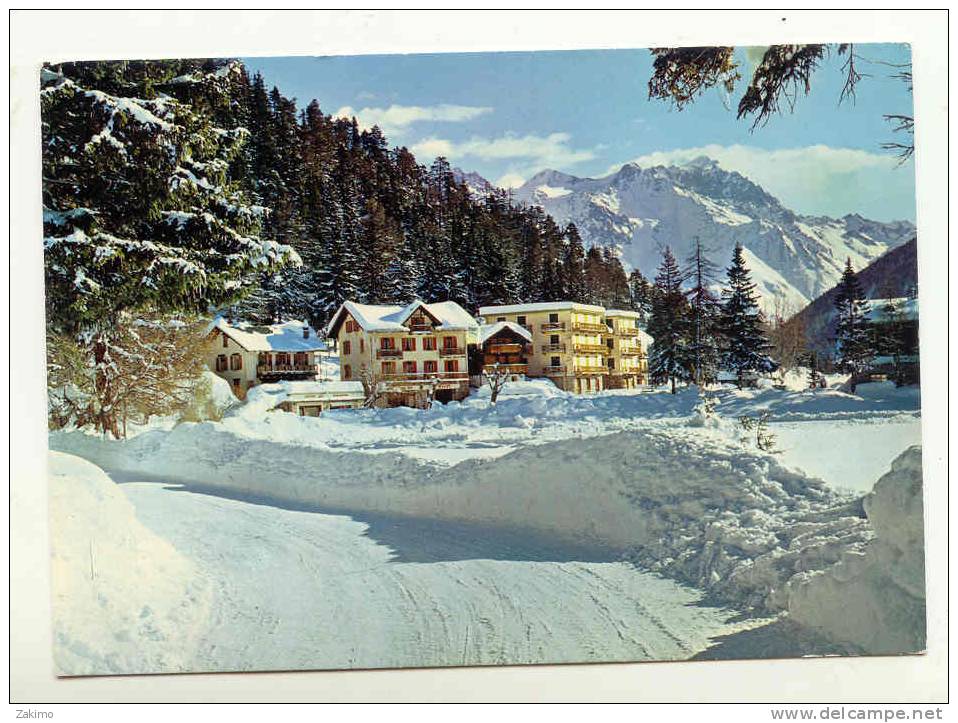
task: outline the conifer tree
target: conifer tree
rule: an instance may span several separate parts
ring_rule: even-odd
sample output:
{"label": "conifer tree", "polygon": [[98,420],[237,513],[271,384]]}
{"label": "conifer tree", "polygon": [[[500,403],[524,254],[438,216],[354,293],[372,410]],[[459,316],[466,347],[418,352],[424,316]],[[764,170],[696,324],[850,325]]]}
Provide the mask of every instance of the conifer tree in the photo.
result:
{"label": "conifer tree", "polygon": [[709,287],[716,282],[717,269],[705,254],[700,241],[696,237],[692,253],[688,258],[684,276],[691,281],[691,287],[686,293],[689,305],[689,329],[688,358],[690,379],[697,385],[714,383],[717,378],[719,355],[718,325],[721,309],[720,303]]}
{"label": "conifer tree", "polygon": [[683,277],[669,246],[663,250],[663,258],[656,276],[651,318],[648,324],[648,333],[654,338],[649,353],[649,374],[653,383],[660,384],[667,382],[671,384],[671,393],[676,394],[676,381],[687,381],[687,341],[688,319],[687,306],[682,287]]}
{"label": "conifer tree", "polygon": [[581,237],[575,224],[570,222],[564,230],[565,243],[562,267],[564,291],[563,298],[580,303],[585,302],[586,292],[584,269],[585,252]]}
{"label": "conifer tree", "polygon": [[763,332],[763,317],[758,306],[755,287],[744,259],[744,248],[738,243],[733,253],[732,265],[727,269],[727,285],[722,292],[723,302],[720,320],[720,327],[723,338],[722,363],[727,370],[735,373],[739,387],[743,385],[748,372],[768,373],[774,370],[774,363],[768,355],[770,346]]}
{"label": "conifer tree", "polygon": [[869,322],[864,293],[849,257],[840,281],[834,303],[837,314],[835,336],[836,366],[841,371],[850,374],[850,391],[854,392],[860,375],[865,371],[873,355],[869,335]]}

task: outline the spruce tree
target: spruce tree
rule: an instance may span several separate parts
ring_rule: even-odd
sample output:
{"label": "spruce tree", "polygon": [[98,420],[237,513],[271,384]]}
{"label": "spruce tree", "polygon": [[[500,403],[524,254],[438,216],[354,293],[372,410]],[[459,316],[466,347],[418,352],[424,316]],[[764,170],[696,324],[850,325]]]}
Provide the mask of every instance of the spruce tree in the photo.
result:
{"label": "spruce tree", "polygon": [[755,287],[744,259],[744,248],[738,243],[733,253],[732,265],[727,269],[727,287],[722,290],[723,302],[720,319],[720,327],[723,339],[722,364],[728,370],[735,373],[739,387],[743,386],[747,372],[768,373],[774,370],[774,363],[768,355],[770,346],[763,332],[763,317],[758,305]]}
{"label": "spruce tree", "polygon": [[835,339],[836,366],[841,371],[850,374],[850,391],[854,392],[859,379],[866,369],[873,355],[869,333],[869,322],[864,294],[849,257],[836,291],[834,304],[837,313]]}
{"label": "spruce tree", "polygon": [[683,276],[669,246],[663,250],[663,258],[655,279],[651,318],[648,324],[648,333],[654,338],[649,353],[649,373],[653,383],[658,384],[669,382],[671,386],[671,393],[676,394],[676,381],[687,381],[687,339],[688,321],[687,304],[682,290]]}
{"label": "spruce tree", "polygon": [[689,345],[688,349],[689,375],[694,384],[713,384],[717,378],[719,355],[718,325],[721,309],[719,301],[709,288],[716,281],[717,269],[705,254],[698,238],[696,238],[693,251],[687,261],[685,275],[691,282],[691,287],[686,293],[689,305]]}
{"label": "spruce tree", "polygon": [[584,302],[586,298],[586,289],[584,269],[585,252],[581,237],[575,224],[571,222],[566,227],[564,232],[565,240],[564,256],[562,267],[564,290],[563,298],[580,303]]}

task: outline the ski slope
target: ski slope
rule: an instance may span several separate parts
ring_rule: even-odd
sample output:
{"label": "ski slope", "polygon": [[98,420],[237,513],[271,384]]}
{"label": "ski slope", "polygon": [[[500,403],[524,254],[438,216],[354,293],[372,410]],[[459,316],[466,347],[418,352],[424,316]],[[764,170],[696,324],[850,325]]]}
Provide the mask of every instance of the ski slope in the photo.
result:
{"label": "ski slope", "polygon": [[670,580],[640,570],[605,551],[561,544],[546,537],[476,525],[367,516],[362,519],[266,505],[185,491],[177,485],[136,481],[132,475],[121,486],[142,522],[193,562],[214,593],[207,629],[189,667],[197,671],[273,670],[686,659],[707,648],[711,638],[743,629],[728,610],[700,604],[701,594]]}

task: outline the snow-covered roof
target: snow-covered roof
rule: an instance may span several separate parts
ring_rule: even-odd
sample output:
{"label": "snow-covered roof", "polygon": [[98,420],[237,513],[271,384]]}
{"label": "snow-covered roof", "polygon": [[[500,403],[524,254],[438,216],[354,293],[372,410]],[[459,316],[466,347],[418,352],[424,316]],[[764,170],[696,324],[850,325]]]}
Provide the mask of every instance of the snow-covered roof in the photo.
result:
{"label": "snow-covered roof", "polygon": [[[232,339],[247,351],[260,352],[272,351],[279,352],[305,352],[326,350],[326,345],[320,336],[303,321],[291,321],[270,325],[255,325],[248,322],[238,321],[231,324],[222,316],[218,316],[208,328],[211,333],[215,328]],[[308,338],[304,338],[304,327],[309,329]]]}
{"label": "snow-covered roof", "polygon": [[362,383],[358,381],[281,381],[279,383],[289,395],[334,395],[351,394],[365,396]]}
{"label": "snow-covered roof", "polygon": [[869,320],[873,322],[886,322],[890,320],[889,315],[886,308],[889,302],[894,302],[898,308],[902,319],[908,321],[918,321],[918,298],[898,297],[900,298],[887,298],[866,300],[864,306],[868,313]]}
{"label": "snow-covered roof", "polygon": [[479,312],[481,316],[500,314],[523,313],[529,313],[545,311],[568,310],[595,313],[601,313],[605,312],[604,307],[567,301],[556,301],[552,302],[539,302],[522,304],[495,306],[485,306],[480,308]]}
{"label": "snow-covered roof", "polygon": [[498,322],[491,324],[485,324],[480,326],[478,336],[478,342],[481,346],[486,340],[494,336],[504,329],[510,330],[530,342],[533,340],[532,334],[525,328],[517,324],[510,322]]}
{"label": "snow-covered roof", "polygon": [[638,329],[638,336],[642,349],[647,351],[651,346],[654,342],[654,339],[645,331],[641,329]]}
{"label": "snow-covered roof", "polygon": [[640,313],[631,310],[617,309],[609,309],[605,311],[606,317],[624,317],[637,319],[640,318]]}
{"label": "snow-covered roof", "polygon": [[427,303],[417,299],[402,307],[395,305],[379,305],[361,304],[351,301],[344,302],[329,323],[325,331],[328,337],[334,337],[347,312],[366,332],[409,332],[404,324],[417,309],[421,308],[438,323],[437,329],[441,331],[464,330],[478,330],[478,322],[470,316],[468,312],[455,302],[450,301]]}

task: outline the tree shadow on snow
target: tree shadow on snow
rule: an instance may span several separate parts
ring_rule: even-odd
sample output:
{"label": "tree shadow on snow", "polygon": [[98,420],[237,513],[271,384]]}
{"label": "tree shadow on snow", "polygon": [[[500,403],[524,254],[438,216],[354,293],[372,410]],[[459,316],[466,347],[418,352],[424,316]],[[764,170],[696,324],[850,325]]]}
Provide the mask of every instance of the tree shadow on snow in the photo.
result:
{"label": "tree shadow on snow", "polygon": [[119,484],[134,482],[158,482],[171,492],[200,494],[291,511],[347,517],[368,527],[363,534],[371,540],[392,550],[391,563],[427,563],[482,559],[504,561],[550,562],[617,562],[624,559],[620,552],[603,546],[563,540],[548,534],[475,522],[442,520],[375,513],[281,500],[259,495],[236,492],[194,484],[170,484],[170,478],[151,479],[143,473],[111,473],[111,477]]}
{"label": "tree shadow on snow", "polygon": [[860,655],[859,650],[832,642],[801,626],[787,619],[780,619],[758,627],[714,638],[712,646],[694,656],[691,660],[779,659],[811,656]]}

